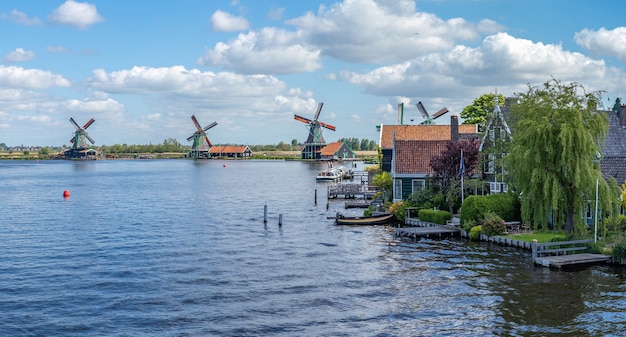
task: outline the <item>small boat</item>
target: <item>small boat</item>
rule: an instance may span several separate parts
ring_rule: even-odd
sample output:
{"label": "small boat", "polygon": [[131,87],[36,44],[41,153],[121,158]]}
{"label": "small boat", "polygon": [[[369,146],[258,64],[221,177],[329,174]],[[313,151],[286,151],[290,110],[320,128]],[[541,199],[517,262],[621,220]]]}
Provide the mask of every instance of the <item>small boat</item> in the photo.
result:
{"label": "small boat", "polygon": [[383,214],[379,215],[369,216],[360,216],[348,217],[344,216],[340,213],[337,213],[335,220],[335,225],[374,225],[385,224],[391,222],[395,219],[394,214],[388,213]]}
{"label": "small boat", "polygon": [[353,175],[353,171],[342,166],[337,167],[332,167],[321,171],[316,177],[316,181],[330,181],[334,182],[341,181],[344,179],[352,179]]}
{"label": "small boat", "polygon": [[319,181],[330,181],[334,182],[338,181],[342,179],[342,171],[336,168],[330,168],[332,169],[327,169],[322,171],[316,176],[316,180]]}

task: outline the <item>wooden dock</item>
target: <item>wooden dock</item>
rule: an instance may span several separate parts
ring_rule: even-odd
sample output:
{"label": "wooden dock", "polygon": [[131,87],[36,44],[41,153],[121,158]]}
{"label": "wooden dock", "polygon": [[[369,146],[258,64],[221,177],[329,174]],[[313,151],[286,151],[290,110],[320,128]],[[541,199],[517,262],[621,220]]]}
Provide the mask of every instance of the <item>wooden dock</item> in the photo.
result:
{"label": "wooden dock", "polygon": [[354,200],[349,200],[345,202],[345,207],[346,209],[353,208],[368,208],[371,204],[372,203],[366,200],[356,199],[352,199]]}
{"label": "wooden dock", "polygon": [[533,242],[531,245],[533,261],[535,264],[551,268],[556,268],[560,269],[565,267],[582,266],[587,265],[609,263],[612,257],[602,254],[596,254],[588,253],[592,240],[578,240],[576,241],[569,241],[542,243]]}
{"label": "wooden dock", "polygon": [[396,228],[396,235],[404,237],[411,237],[415,239],[419,237],[432,238],[430,237],[440,238],[460,235],[460,229],[448,226],[438,225],[431,225],[433,226],[409,227]]}
{"label": "wooden dock", "polygon": [[366,199],[371,199],[376,192],[375,190],[367,186],[367,185],[351,183],[352,184],[344,183],[342,184],[337,184],[329,186],[327,193],[328,199],[335,199],[339,197],[342,197],[346,199],[353,199],[357,198]]}

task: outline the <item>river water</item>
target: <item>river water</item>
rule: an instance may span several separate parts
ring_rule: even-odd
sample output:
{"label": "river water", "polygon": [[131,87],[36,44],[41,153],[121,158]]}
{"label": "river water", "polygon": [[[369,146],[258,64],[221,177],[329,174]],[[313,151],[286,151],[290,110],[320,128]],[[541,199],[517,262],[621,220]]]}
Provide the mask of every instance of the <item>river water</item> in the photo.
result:
{"label": "river water", "polygon": [[[470,243],[462,239],[412,241],[395,237],[393,229],[382,226],[362,227],[336,227],[328,217],[339,211],[349,214],[363,210],[344,210],[342,201],[326,201],[326,183],[315,183],[315,176],[324,164],[283,161],[106,160],[85,162],[61,161],[0,161],[0,336],[565,336],[623,336],[626,331],[626,281],[623,269],[599,266],[573,271],[553,271],[533,266],[528,252],[484,243]],[[268,208],[267,225],[263,221],[264,205]],[[64,189],[70,192],[70,198],[63,198]]]}

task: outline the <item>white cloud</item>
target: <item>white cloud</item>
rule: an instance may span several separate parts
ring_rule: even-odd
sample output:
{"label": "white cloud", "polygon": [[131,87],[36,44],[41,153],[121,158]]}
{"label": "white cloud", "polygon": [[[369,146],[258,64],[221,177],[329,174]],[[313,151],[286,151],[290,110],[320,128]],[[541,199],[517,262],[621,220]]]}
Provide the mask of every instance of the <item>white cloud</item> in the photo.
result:
{"label": "white cloud", "polygon": [[400,61],[439,51],[452,49],[459,40],[477,40],[482,32],[492,32],[501,27],[495,21],[484,20],[477,24],[470,23],[461,18],[443,20],[432,14],[415,11],[414,1],[368,0],[346,0],[328,8],[321,6],[317,14],[310,12],[286,22],[295,27],[295,31],[269,27],[239,35],[228,42],[219,42],[196,61],[199,65],[219,66],[246,74],[257,73],[283,74],[315,71],[321,68],[322,56],[329,56],[338,60],[356,63],[383,63]]}
{"label": "white cloud", "polygon": [[216,31],[225,32],[240,31],[249,29],[249,22],[245,18],[241,17],[236,17],[226,12],[220,10],[215,11],[210,20],[212,25],[212,29]]}
{"label": "white cloud", "polygon": [[123,70],[107,73],[102,69],[93,70],[93,75],[87,81],[91,87],[103,91],[115,93],[140,93],[151,94],[155,93],[176,94],[182,94],[191,96],[220,98],[229,95],[245,96],[250,95],[254,96],[271,94],[284,89],[284,83],[274,77],[266,75],[254,75],[248,76],[225,72],[216,73],[210,72],[202,72],[196,69],[189,70],[182,66],[164,67],[159,68],[143,67],[136,66],[128,70]]}
{"label": "white cloud", "polygon": [[618,27],[612,30],[609,30],[602,28],[596,31],[585,29],[575,34],[574,39],[577,44],[585,48],[594,55],[603,55],[615,57],[625,64],[626,62],[626,27]]}
{"label": "white cloud", "polygon": [[24,48],[16,48],[15,50],[6,55],[5,54],[4,61],[7,62],[21,62],[29,60],[35,58],[35,54],[33,51],[27,50],[29,51],[22,49]]}
{"label": "white cloud", "polygon": [[30,18],[24,13],[15,9],[14,9],[8,14],[4,13],[0,14],[0,19],[5,20],[9,20],[15,23],[24,25],[29,26],[36,26],[43,25],[43,22],[39,18],[35,17]]}
{"label": "white cloud", "polygon": [[624,85],[623,72],[607,67],[604,61],[590,58],[578,53],[563,50],[560,45],[537,43],[528,40],[516,38],[505,33],[499,33],[485,38],[480,46],[473,48],[460,45],[447,52],[434,53],[405,62],[382,67],[363,73],[344,71],[340,73],[340,79],[362,86],[367,93],[384,97],[402,95],[408,97],[428,97],[431,102],[447,102],[448,108],[461,109],[471,101],[471,97],[477,97],[486,92],[493,92],[497,86],[499,91],[509,95],[526,90],[526,84],[537,85],[543,83],[553,77],[565,82],[574,81],[583,83],[586,89],[592,91],[614,89]]}
{"label": "white cloud", "polygon": [[104,21],[104,20],[99,14],[95,5],[94,4],[77,2],[72,0],[67,0],[67,1],[54,10],[48,17],[48,20],[53,23],[73,26],[81,29],[85,29],[94,24]]}
{"label": "white cloud", "polygon": [[320,50],[301,43],[301,38],[299,34],[275,28],[264,28],[257,32],[250,32],[246,34],[239,34],[237,39],[231,40],[228,44],[220,42],[196,62],[201,65],[221,66],[238,72],[247,74],[264,73],[283,74],[301,72],[311,72],[321,68]]}
{"label": "white cloud", "polygon": [[61,87],[70,87],[71,85],[70,81],[64,78],[63,76],[54,74],[49,71],[45,71],[37,69],[25,69],[21,67],[9,66],[4,66],[0,65],[0,88],[38,88]]}
{"label": "white cloud", "polygon": [[478,39],[480,35],[476,25],[459,18],[443,20],[432,14],[415,11],[414,1],[402,1],[346,0],[329,8],[321,7],[317,14],[309,12],[303,16],[287,21],[301,32],[304,41],[323,50],[323,54],[343,61],[362,63],[380,63],[395,62],[412,58],[429,53],[451,49],[457,41]]}

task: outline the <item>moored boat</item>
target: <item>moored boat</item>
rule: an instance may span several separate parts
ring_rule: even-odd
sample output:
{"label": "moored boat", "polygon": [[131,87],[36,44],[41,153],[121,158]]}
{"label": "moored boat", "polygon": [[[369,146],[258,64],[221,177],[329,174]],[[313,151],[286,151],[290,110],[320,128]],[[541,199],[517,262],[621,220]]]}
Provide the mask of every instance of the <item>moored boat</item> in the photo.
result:
{"label": "moored boat", "polygon": [[394,221],[395,217],[394,214],[388,213],[383,214],[379,215],[367,216],[360,216],[348,217],[344,216],[340,213],[337,213],[335,220],[335,225],[373,225],[386,224]]}
{"label": "moored boat", "polygon": [[342,174],[340,170],[336,168],[332,168],[324,170],[323,170],[316,176],[316,180],[319,181],[330,181],[334,182],[338,181],[342,179]]}
{"label": "moored boat", "polygon": [[340,181],[344,179],[352,179],[353,174],[353,170],[341,166],[335,167],[326,169],[321,171],[316,177],[316,181],[330,181],[335,182]]}

